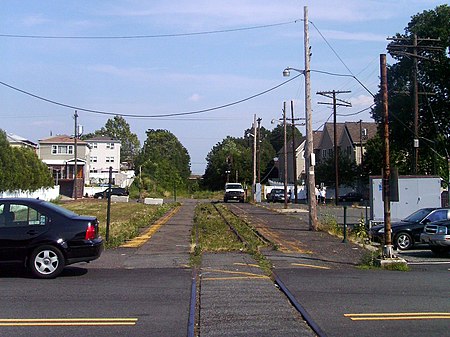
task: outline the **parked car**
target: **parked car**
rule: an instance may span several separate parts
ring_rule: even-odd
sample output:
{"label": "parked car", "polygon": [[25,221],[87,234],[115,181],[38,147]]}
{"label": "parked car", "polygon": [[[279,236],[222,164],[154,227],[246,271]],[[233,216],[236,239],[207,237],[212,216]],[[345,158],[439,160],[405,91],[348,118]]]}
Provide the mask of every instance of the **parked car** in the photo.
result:
{"label": "parked car", "polygon": [[[111,190],[111,195],[123,196],[127,196],[129,195],[128,191],[124,188],[118,187],[112,187]],[[109,194],[108,191],[110,189],[107,189],[101,192],[98,192],[94,194],[94,198],[99,199],[107,198]]]}
{"label": "parked car", "polygon": [[[423,208],[413,213],[399,222],[394,222],[391,224],[392,238],[393,246],[401,250],[406,250],[412,248],[415,243],[420,243],[421,241],[420,236],[424,229],[425,225],[431,222],[447,219],[450,219],[450,208]],[[371,227],[370,234],[373,240],[383,243],[384,241],[384,224]]]}
{"label": "parked car", "polygon": [[[285,200],[285,196],[284,189],[278,188],[273,188],[267,195],[267,202],[284,202]],[[289,203],[289,192],[287,196],[287,200]]]}
{"label": "parked car", "polygon": [[17,198],[0,199],[0,264],[18,263],[24,265],[36,278],[53,278],[59,275],[65,266],[79,262],[87,262],[97,259],[103,251],[103,240],[99,235],[99,224],[96,217],[78,215],[52,203],[37,199]]}
{"label": "parked car", "polygon": [[243,203],[245,200],[245,192],[242,185],[239,183],[226,183],[225,187],[224,200],[225,203],[229,201],[230,200],[235,200]]}
{"label": "parked car", "polygon": [[425,226],[423,232],[420,236],[421,242],[429,244],[431,251],[437,255],[442,255],[450,252],[450,219],[441,221],[430,223]]}
{"label": "parked car", "polygon": [[363,200],[363,195],[359,193],[355,192],[349,192],[342,196],[340,196],[338,197],[338,201],[345,202],[359,202]]}

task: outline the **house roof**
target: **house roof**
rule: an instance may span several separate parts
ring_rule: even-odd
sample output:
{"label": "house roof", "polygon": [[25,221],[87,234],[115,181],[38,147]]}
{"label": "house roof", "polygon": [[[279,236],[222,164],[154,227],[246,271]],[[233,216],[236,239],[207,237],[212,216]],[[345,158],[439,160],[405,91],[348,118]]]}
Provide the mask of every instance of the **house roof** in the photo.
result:
{"label": "house roof", "polygon": [[93,142],[99,142],[116,143],[120,143],[120,140],[115,139],[109,136],[105,136],[99,135],[101,136],[96,136],[85,140],[85,141],[90,143]]}
{"label": "house roof", "polygon": [[37,144],[27,139],[20,136],[14,134],[8,133],[7,135],[6,133],[7,141],[11,144],[17,144],[24,145],[32,147],[37,148]]}
{"label": "house roof", "polygon": [[322,140],[323,132],[324,131],[313,131],[313,148],[314,150],[319,148],[321,140]]}
{"label": "house roof", "polygon": [[377,124],[374,122],[364,122],[346,122],[345,125],[348,131],[349,136],[353,144],[360,144],[360,142],[365,143],[376,135],[377,131]]}
{"label": "house roof", "polygon": [[[74,144],[74,138],[70,136],[64,135],[59,135],[55,136],[39,140],[39,144]],[[79,139],[77,141],[78,146],[79,145],[87,145],[87,143],[86,142]]]}

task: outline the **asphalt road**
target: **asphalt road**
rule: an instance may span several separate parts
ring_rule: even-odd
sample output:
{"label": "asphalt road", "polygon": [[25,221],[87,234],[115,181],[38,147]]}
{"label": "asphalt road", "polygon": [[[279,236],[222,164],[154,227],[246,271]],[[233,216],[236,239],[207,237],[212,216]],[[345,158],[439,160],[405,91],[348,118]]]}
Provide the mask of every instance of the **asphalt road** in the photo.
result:
{"label": "asphalt road", "polygon": [[0,306],[0,336],[108,336],[186,336],[189,306],[191,279],[191,271],[187,269],[88,269],[81,267],[67,267],[61,276],[52,280],[39,280],[21,277],[14,272],[1,274],[0,285],[2,290]]}

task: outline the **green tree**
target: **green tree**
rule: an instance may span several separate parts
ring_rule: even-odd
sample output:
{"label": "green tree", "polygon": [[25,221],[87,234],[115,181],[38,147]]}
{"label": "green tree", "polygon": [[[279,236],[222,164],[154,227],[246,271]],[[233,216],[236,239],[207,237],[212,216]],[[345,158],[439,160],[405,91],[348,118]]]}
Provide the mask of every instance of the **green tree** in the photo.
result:
{"label": "green tree", "polygon": [[11,147],[8,142],[5,132],[0,129],[0,191],[15,190],[33,191],[43,187],[49,187],[53,186],[53,179],[48,168],[37,156],[33,150],[26,148]]}
{"label": "green tree", "polygon": [[[412,89],[413,59],[411,55],[394,53],[394,45],[404,44],[407,52],[413,51],[408,46],[412,45],[414,33],[420,38],[441,39],[437,42],[431,41],[424,41],[417,50],[419,92],[429,92],[433,95],[419,95],[419,153],[418,174],[440,174],[446,181],[448,177],[448,169],[447,162],[450,145],[450,60],[448,52],[450,45],[450,5],[440,5],[433,10],[425,11],[412,17],[406,28],[404,34],[395,34],[400,40],[390,43],[389,48],[391,55],[398,62],[388,67],[390,145],[391,155],[394,159],[394,165],[398,167],[401,174],[411,173],[413,162],[414,114]],[[381,92],[375,99],[376,105],[372,112],[373,117],[377,122],[382,123],[382,111]],[[425,44],[434,48],[424,48]]]}
{"label": "green tree", "polygon": [[96,136],[108,136],[121,142],[121,149],[120,153],[122,162],[126,162],[132,164],[135,158],[139,151],[140,145],[139,139],[136,134],[132,133],[129,125],[123,117],[119,116],[116,116],[112,119],[108,119],[104,127],[91,133],[84,135],[81,139],[87,139],[92,138]]}
{"label": "green tree", "polygon": [[[338,167],[339,171],[338,174],[339,185],[344,185],[354,187],[357,181],[358,174],[358,170],[355,162],[353,161],[347,156],[340,152],[338,158]],[[329,158],[315,165],[316,183],[323,183],[327,186],[335,186],[335,163],[334,158]]]}
{"label": "green tree", "polygon": [[147,138],[135,161],[136,175],[142,175],[144,185],[142,187],[152,193],[160,194],[168,191],[172,191],[175,186],[178,188],[185,188],[191,173],[190,168],[190,157],[186,149],[172,133],[166,130],[156,130],[150,129],[146,132]]}

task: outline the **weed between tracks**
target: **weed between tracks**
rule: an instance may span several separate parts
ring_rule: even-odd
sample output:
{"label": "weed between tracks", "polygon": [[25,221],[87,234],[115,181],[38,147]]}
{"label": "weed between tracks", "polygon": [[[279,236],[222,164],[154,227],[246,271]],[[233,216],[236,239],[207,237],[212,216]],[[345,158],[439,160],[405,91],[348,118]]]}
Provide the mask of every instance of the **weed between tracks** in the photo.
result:
{"label": "weed between tracks", "polygon": [[195,225],[192,234],[191,265],[199,265],[201,261],[201,254],[204,252],[227,252],[240,251],[250,254],[267,274],[270,274],[271,268],[271,264],[259,251],[261,248],[268,247],[267,243],[262,242],[251,227],[234,215],[223,205],[216,205],[226,220],[238,233],[244,242],[241,242],[237,236],[231,229],[215,208],[213,204],[207,203],[202,203],[196,207],[194,219]]}

